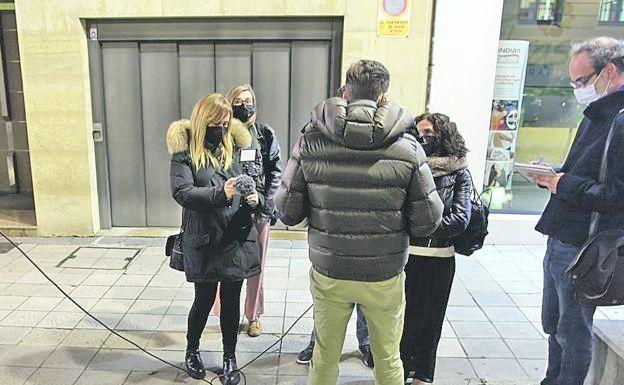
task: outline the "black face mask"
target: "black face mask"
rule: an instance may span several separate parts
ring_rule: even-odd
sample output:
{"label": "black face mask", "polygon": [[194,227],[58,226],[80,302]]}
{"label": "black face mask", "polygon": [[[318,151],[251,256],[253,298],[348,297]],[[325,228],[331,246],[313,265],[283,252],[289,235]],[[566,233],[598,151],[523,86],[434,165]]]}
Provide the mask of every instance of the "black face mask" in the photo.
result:
{"label": "black face mask", "polygon": [[437,149],[437,139],[435,135],[423,135],[418,138],[418,140],[423,148],[423,149],[425,153],[428,157],[432,155]]}
{"label": "black face mask", "polygon": [[233,113],[234,117],[242,122],[244,122],[248,121],[250,117],[254,114],[254,106],[251,104],[240,104],[242,105],[237,105],[233,106]]}
{"label": "black face mask", "polygon": [[205,139],[205,144],[204,142],[205,147],[218,147],[222,143],[224,134],[227,127],[220,125],[217,126],[208,126],[206,130]]}

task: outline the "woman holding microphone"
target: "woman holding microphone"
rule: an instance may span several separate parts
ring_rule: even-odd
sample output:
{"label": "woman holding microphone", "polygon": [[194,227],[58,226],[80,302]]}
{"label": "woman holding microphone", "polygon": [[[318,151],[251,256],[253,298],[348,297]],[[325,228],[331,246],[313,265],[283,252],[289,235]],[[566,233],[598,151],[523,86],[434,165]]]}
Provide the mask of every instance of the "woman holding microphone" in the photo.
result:
{"label": "woman holding microphone", "polygon": [[211,94],[199,100],[193,109],[190,121],[185,120],[172,123],[167,132],[167,145],[172,156],[170,174],[172,196],[183,208],[183,242],[184,268],[187,281],[195,283],[195,298],[188,317],[187,344],[185,363],[188,374],[195,379],[202,379],[207,375],[199,350],[200,338],[217,294],[217,286],[221,285],[220,297],[222,308],[220,319],[223,347],[223,369],[222,382],[227,385],[239,384],[240,379],[235,355],[240,314],[240,294],[243,280],[260,273],[256,232],[251,219],[254,214],[263,208],[264,198],[253,189],[245,188],[244,178],[237,148],[250,147],[251,140],[246,128],[232,118],[232,107],[221,94]]}

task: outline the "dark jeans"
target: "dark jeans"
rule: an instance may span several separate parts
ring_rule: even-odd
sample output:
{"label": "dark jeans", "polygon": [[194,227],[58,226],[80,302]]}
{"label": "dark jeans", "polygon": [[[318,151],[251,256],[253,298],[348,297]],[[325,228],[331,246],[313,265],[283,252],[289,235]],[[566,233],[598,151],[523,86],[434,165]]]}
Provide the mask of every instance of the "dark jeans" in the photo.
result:
{"label": "dark jeans", "polygon": [[[220,299],[221,304],[220,323],[224,355],[231,356],[235,354],[240,318],[240,297],[242,285],[242,282],[221,282]],[[195,298],[188,317],[187,344],[187,351],[193,351],[198,349],[201,336],[206,324],[211,309],[215,301],[217,290],[217,283],[195,283]]]}
{"label": "dark jeans", "polygon": [[441,335],[443,323],[455,272],[455,258],[427,257],[410,255],[406,269],[406,305],[404,329],[400,349],[406,377],[410,371],[414,371],[414,378],[427,382],[433,382],[435,369],[437,349]]}
{"label": "dark jeans", "polygon": [[549,238],[543,265],[544,271],[544,281],[542,311],[542,324],[544,332],[548,334],[549,353],[546,377],[549,384],[556,385],[582,385],[588,372],[592,357],[592,329],[595,307],[583,306],[576,301],[572,283],[565,271],[580,251],[580,247],[565,244],[553,238]]}
{"label": "dark jeans", "polygon": [[[360,305],[356,304],[357,323],[356,324],[356,335],[358,340],[359,346],[370,346],[370,339],[367,322]],[[316,338],[314,329],[311,334],[310,342],[315,344]]]}

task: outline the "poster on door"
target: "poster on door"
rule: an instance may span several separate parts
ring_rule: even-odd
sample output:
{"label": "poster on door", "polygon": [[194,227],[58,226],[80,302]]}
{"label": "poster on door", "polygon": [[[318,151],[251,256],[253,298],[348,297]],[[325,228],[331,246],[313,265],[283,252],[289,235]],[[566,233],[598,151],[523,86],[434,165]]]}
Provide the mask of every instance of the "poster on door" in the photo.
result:
{"label": "poster on door", "polygon": [[378,21],[378,36],[408,37],[409,33],[409,28],[411,12],[411,4],[412,0],[379,0]]}
{"label": "poster on door", "polygon": [[511,190],[512,186],[513,165],[519,126],[529,47],[529,41],[501,40],[499,45],[493,97],[492,101],[484,185],[484,190],[489,190],[491,209],[510,209],[513,195]]}

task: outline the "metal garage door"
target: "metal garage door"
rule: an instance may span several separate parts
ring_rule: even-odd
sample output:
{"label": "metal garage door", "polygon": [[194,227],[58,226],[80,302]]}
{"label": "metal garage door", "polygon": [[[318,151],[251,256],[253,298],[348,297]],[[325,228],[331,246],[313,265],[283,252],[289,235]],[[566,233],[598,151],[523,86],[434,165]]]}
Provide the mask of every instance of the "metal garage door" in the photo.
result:
{"label": "metal garage door", "polygon": [[331,19],[258,20],[225,19],[165,22],[149,21],[92,21],[88,23],[88,32],[97,31],[97,40],[90,40],[90,62],[94,118],[96,125],[95,137],[101,222],[103,228],[114,226],[144,227],[149,226],[179,226],[181,210],[169,195],[169,159],[164,138],[167,127],[172,120],[188,118],[196,101],[204,95],[214,92],[226,93],[231,86],[241,83],[252,83],[258,97],[258,120],[274,127],[285,155],[289,153],[315,104],[334,93],[339,84],[341,20]]}

